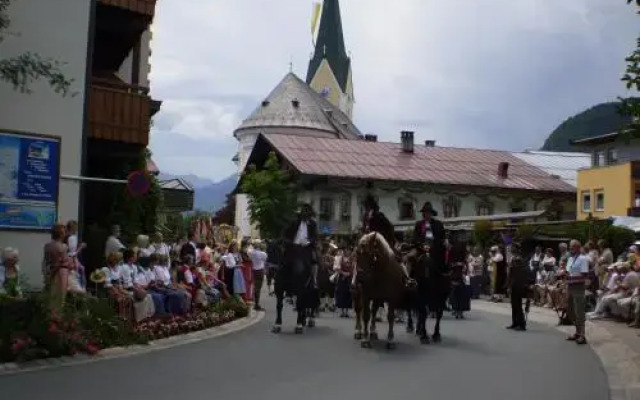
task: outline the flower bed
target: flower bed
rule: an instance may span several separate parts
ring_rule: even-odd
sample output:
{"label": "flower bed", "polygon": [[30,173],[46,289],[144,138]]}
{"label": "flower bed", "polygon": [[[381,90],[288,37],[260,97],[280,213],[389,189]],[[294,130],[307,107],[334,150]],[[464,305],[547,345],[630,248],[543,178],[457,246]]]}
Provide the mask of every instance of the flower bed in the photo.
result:
{"label": "flower bed", "polygon": [[105,348],[138,344],[144,344],[157,339],[217,326],[248,315],[249,311],[245,304],[234,299],[210,307],[185,316],[175,316],[143,322],[134,326],[120,318],[109,301],[105,299],[90,297],[69,297],[60,313],[49,309],[50,300],[44,294],[32,294],[22,299],[0,298],[0,362],[23,362],[41,358],[66,356],[78,353],[94,354]]}

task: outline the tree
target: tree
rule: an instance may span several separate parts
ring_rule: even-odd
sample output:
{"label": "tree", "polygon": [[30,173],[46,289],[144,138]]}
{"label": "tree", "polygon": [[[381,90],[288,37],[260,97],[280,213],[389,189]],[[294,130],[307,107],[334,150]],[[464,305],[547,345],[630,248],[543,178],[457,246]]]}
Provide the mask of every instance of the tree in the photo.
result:
{"label": "tree", "polygon": [[[627,64],[626,70],[621,80],[625,83],[627,89],[630,90],[640,91],[640,36],[636,41],[636,47],[630,55],[625,60]],[[631,122],[624,128],[624,134],[636,136],[640,135],[640,101],[635,101],[632,97],[621,99],[622,103],[620,107],[620,114],[631,117]],[[640,14],[640,0],[627,0],[627,4],[635,3],[637,9],[637,14]]]}
{"label": "tree", "polygon": [[221,224],[234,225],[235,221],[235,209],[236,205],[235,196],[232,192],[226,195],[226,199],[225,203],[223,207],[216,211],[213,217],[213,222],[217,224]]}
{"label": "tree", "polygon": [[[0,81],[6,82],[13,86],[13,89],[23,93],[31,93],[30,87],[33,82],[40,79],[46,80],[54,91],[62,96],[73,95],[70,90],[73,81],[66,78],[61,69],[63,63],[51,58],[44,58],[35,53],[27,52],[8,58],[0,58]],[[5,37],[13,33],[8,30],[11,23],[8,13],[9,4],[15,0],[0,0],[0,44],[4,41]]]}
{"label": "tree", "polygon": [[250,165],[242,178],[241,188],[243,193],[247,194],[249,198],[250,221],[257,225],[263,238],[269,239],[278,238],[293,215],[297,200],[293,183],[290,175],[282,169],[275,153],[271,152],[268,156],[263,168],[259,169],[254,165]]}

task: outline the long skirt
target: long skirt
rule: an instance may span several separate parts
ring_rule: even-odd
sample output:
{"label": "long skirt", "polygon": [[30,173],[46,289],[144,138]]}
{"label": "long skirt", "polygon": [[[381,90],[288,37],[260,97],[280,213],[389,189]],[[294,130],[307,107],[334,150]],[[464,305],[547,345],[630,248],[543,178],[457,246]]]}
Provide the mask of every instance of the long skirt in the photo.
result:
{"label": "long skirt", "polygon": [[232,271],[233,280],[232,285],[233,290],[233,294],[243,296],[244,298],[247,291],[246,284],[243,272],[240,268],[234,268]]}
{"label": "long skirt", "polygon": [[506,265],[501,267],[495,267],[493,272],[495,276],[493,288],[493,294],[504,295],[506,294],[507,274]]}
{"label": "long skirt", "polygon": [[152,299],[154,304],[155,314],[157,316],[162,316],[167,314],[167,308],[166,306],[167,296],[156,290],[151,288],[148,292]]}
{"label": "long skirt", "polygon": [[450,300],[453,311],[459,311],[461,312],[470,310],[471,286],[460,283],[461,284],[454,285],[451,294]]}
{"label": "long skirt", "polygon": [[352,308],[351,280],[351,276],[340,275],[337,281],[335,295],[336,308],[341,309],[348,309]]}
{"label": "long skirt", "polygon": [[251,262],[243,262],[241,268],[240,268],[242,273],[243,279],[245,283],[245,291],[243,296],[245,301],[253,301],[253,271]]}
{"label": "long skirt", "polygon": [[[145,293],[144,297],[138,300],[134,301],[133,305],[134,311],[134,315],[136,322],[142,321],[151,317],[155,314],[155,310],[153,298],[149,294]],[[133,293],[130,294],[133,296]]]}

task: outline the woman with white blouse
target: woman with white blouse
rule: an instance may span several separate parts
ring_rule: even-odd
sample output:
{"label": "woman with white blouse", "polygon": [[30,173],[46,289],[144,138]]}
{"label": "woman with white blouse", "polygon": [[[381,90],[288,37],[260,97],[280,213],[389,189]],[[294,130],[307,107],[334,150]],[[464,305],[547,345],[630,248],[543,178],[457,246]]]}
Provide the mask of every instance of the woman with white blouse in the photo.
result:
{"label": "woman with white blouse", "polygon": [[73,267],[70,271],[68,281],[68,291],[74,293],[78,293],[82,294],[86,293],[86,284],[85,271],[84,267],[80,262],[78,258],[82,250],[86,247],[86,243],[78,243],[78,237],[77,233],[78,229],[78,223],[74,220],[70,220],[67,224],[67,237],[66,242],[68,249],[68,255]]}
{"label": "woman with white blouse", "polygon": [[231,295],[235,295],[240,299],[246,292],[246,283],[241,268],[241,260],[239,252],[239,247],[237,242],[234,241],[229,244],[228,250],[221,256],[221,263],[223,267],[224,279],[226,285]]}

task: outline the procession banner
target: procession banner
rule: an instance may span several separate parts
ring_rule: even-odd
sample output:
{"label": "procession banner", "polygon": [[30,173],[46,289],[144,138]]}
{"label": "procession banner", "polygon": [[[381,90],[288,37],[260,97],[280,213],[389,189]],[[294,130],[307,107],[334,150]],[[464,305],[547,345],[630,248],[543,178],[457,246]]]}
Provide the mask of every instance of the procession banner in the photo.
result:
{"label": "procession banner", "polygon": [[0,130],[0,229],[49,230],[57,220],[57,209],[59,185],[60,142],[59,138]]}

